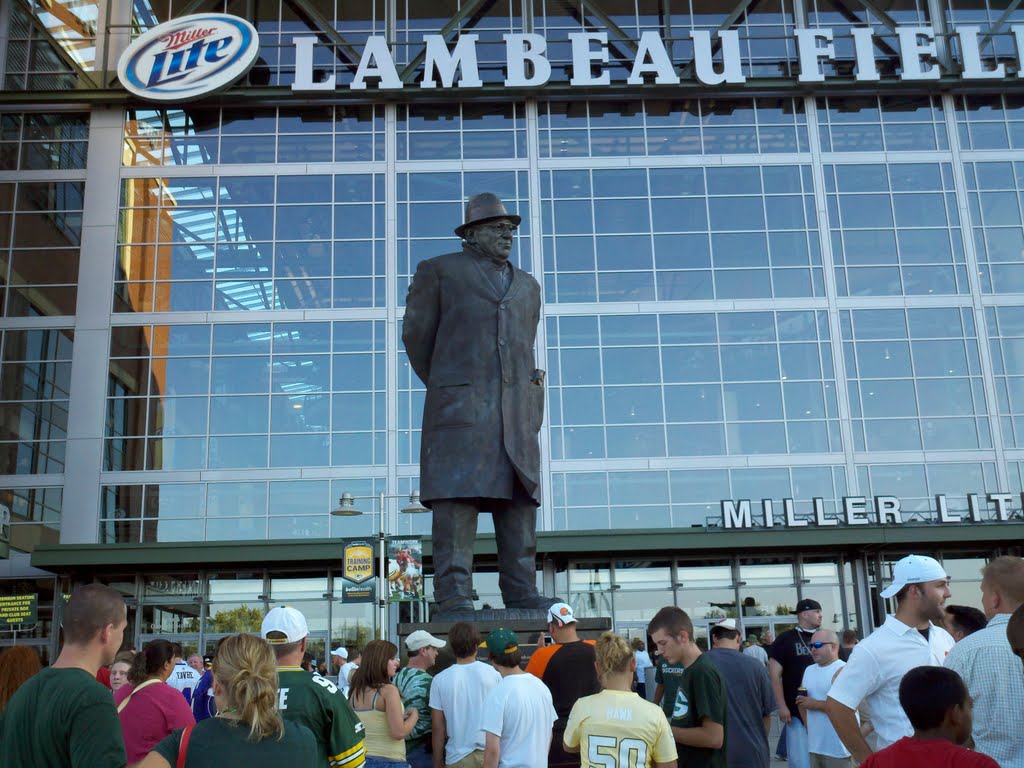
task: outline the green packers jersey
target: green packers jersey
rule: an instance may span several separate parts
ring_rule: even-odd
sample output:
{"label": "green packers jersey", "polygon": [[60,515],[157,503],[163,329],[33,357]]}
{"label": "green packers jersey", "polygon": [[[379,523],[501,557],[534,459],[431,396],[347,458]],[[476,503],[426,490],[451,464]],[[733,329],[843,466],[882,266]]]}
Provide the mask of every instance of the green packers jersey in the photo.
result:
{"label": "green packers jersey", "polygon": [[365,757],[363,738],[364,727],[337,686],[318,674],[311,674],[298,667],[282,667],[278,669],[279,693],[279,708],[284,719],[304,725],[312,732],[317,742],[319,765],[334,768],[358,768],[364,765]]}

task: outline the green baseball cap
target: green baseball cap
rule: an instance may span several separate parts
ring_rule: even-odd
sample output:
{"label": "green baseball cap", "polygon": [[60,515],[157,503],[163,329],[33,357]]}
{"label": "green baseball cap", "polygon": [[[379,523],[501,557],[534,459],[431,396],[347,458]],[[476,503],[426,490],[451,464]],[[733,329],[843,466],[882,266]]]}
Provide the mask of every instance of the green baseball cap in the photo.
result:
{"label": "green baseball cap", "polygon": [[496,656],[518,650],[518,641],[515,633],[511,630],[503,628],[498,628],[491,631],[486,638],[485,644],[490,654]]}

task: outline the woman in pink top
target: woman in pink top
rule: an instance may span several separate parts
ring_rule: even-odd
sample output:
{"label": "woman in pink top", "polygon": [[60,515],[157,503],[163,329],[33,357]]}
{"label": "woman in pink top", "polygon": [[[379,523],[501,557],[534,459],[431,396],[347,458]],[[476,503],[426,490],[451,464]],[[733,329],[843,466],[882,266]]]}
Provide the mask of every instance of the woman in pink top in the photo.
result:
{"label": "woman in pink top", "polygon": [[174,668],[172,644],[165,640],[153,640],[135,658],[129,674],[129,684],[117,691],[114,696],[118,711],[129,765],[141,760],[162,740],[174,730],[188,726],[195,722],[190,708],[181,692],[166,683]]}

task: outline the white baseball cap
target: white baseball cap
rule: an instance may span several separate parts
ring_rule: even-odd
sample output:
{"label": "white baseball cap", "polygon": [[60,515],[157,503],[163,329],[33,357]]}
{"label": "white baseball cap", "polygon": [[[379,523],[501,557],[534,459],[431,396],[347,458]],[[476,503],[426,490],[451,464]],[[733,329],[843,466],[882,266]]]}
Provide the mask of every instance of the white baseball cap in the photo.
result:
{"label": "white baseball cap", "polygon": [[446,645],[445,641],[439,639],[424,630],[416,630],[405,639],[405,645],[410,652],[420,650],[427,647],[441,648]]}
{"label": "white baseball cap", "polygon": [[553,622],[563,625],[577,622],[572,609],[567,603],[559,602],[550,606],[548,610],[548,619],[549,623]]}
{"label": "white baseball cap", "polygon": [[[261,635],[271,644],[284,644],[296,642],[306,637],[309,633],[308,626],[305,618],[301,612],[289,606],[279,606],[270,610],[263,620],[261,627]],[[279,632],[284,634],[285,638],[270,639],[266,636],[271,632]]]}
{"label": "white baseball cap", "polygon": [[924,583],[937,580],[949,578],[943,567],[934,559],[927,556],[909,555],[897,562],[893,568],[893,582],[879,594],[884,598],[891,598],[907,585]]}
{"label": "white baseball cap", "polygon": [[737,630],[735,618],[727,618],[718,622],[713,626],[717,627],[721,627],[728,630]]}
{"label": "white baseball cap", "polygon": [[344,647],[338,647],[331,651],[331,655],[340,657],[347,660],[349,655],[347,649]]}

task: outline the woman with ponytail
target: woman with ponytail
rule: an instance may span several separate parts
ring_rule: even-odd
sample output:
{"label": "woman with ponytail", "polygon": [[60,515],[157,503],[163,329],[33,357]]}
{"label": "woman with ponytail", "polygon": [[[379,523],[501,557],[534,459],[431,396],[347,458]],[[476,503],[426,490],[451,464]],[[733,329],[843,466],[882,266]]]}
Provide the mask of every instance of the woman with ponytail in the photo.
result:
{"label": "woman with ponytail", "polygon": [[194,723],[191,709],[181,693],[166,683],[174,668],[172,644],[164,639],[151,641],[134,659],[128,673],[128,684],[121,687],[113,694],[119,716],[129,765],[143,759],[149,751],[175,729]]}
{"label": "woman with ponytail", "polygon": [[581,753],[581,766],[604,766],[650,768],[677,768],[677,751],[671,730],[661,708],[645,700],[631,690],[637,664],[632,649],[622,637],[606,631],[595,644],[597,673],[604,690],[597,694],[581,698],[573,705],[564,735],[565,751]]}
{"label": "woman with ponytail", "polygon": [[278,708],[278,693],[276,659],[269,645],[263,639],[240,633],[225,639],[220,645],[213,663],[213,693],[217,708],[216,716],[203,720],[192,727],[175,731],[157,745],[137,768],[283,768],[317,768],[317,746],[312,733],[302,725],[282,719]]}

